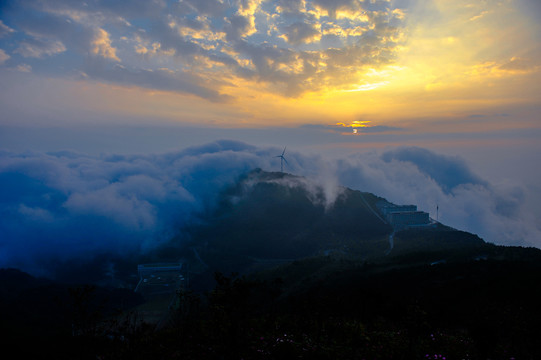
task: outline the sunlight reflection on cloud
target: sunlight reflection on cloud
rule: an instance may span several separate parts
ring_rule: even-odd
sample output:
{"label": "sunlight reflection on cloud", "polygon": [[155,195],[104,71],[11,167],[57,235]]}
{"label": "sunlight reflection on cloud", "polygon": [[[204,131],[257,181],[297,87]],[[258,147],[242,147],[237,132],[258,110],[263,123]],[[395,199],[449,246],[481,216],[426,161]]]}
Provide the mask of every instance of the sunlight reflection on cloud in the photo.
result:
{"label": "sunlight reflection on cloud", "polygon": [[[214,78],[226,75],[234,83],[236,79],[247,79],[278,85],[274,90],[285,96],[297,96],[305,92],[333,86],[329,79],[340,83],[359,82],[365,67],[373,68],[393,61],[403,34],[403,13],[387,1],[363,2],[358,1],[330,2],[317,0],[300,2],[262,1],[193,1],[185,0],[172,4],[157,2],[152,6],[134,2],[133,6],[120,7],[96,1],[84,3],[62,1],[46,3],[32,0],[12,6],[13,27],[22,34],[14,41],[19,42],[19,52],[25,56],[41,57],[45,54],[53,56],[63,52],[80,58],[78,71],[82,71],[101,81],[107,81],[111,66],[116,62],[125,69],[126,74],[146,73],[149,81],[141,84],[134,76],[127,76],[121,84],[189,93],[211,100],[219,98],[197,88],[220,90],[221,86]],[[154,77],[155,71],[167,67],[172,73],[197,75],[198,81],[188,86],[164,86],[159,77]],[[87,55],[92,54],[110,62],[96,66]],[[25,19],[22,14],[32,10],[32,19]],[[78,67],[77,62],[70,61],[69,66]],[[144,56],[143,62],[131,59]],[[2,23],[2,29],[12,29]],[[89,65],[94,72],[86,70]],[[116,82],[114,76],[108,81]]]}

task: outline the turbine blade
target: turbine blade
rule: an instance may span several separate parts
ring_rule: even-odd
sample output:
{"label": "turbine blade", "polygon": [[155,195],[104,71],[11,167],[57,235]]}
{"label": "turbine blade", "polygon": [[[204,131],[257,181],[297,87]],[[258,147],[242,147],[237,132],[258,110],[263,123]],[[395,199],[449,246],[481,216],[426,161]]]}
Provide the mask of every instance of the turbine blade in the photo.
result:
{"label": "turbine blade", "polygon": [[286,148],[285,146],[284,149],[282,153],[282,156],[285,154]]}
{"label": "turbine blade", "polygon": [[288,164],[287,159],[286,161],[285,157],[283,157],[284,162],[287,164]]}

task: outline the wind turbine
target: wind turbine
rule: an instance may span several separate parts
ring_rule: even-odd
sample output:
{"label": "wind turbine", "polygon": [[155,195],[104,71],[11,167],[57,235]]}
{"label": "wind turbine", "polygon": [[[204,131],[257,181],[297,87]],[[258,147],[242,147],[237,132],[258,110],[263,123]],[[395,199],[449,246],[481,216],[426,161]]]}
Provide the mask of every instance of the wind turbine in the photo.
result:
{"label": "wind turbine", "polygon": [[288,164],[287,161],[284,156],[286,149],[286,147],[284,147],[284,149],[281,155],[276,156],[274,157],[279,157],[281,160],[281,171],[283,174],[283,163],[286,162],[284,163]]}

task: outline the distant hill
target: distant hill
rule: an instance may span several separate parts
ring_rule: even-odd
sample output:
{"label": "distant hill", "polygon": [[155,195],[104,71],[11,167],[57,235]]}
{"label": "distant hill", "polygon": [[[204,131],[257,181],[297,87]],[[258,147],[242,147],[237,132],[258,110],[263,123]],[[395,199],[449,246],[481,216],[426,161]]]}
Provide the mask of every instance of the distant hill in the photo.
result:
{"label": "distant hill", "polygon": [[101,335],[107,319],[118,313],[132,308],[143,301],[140,296],[131,290],[94,286],[86,284],[68,285],[46,279],[36,278],[19,270],[13,269],[0,269],[0,336],[4,342],[16,349],[17,357],[24,358],[40,357],[46,354],[55,354],[55,358],[78,358],[79,354],[84,351],[77,342],[76,336],[93,336],[98,333]]}
{"label": "distant hill", "polygon": [[[189,280],[189,288],[178,290],[176,302],[167,301],[166,310],[170,315],[158,326],[144,322],[136,305],[149,305],[140,295],[130,290],[101,286],[78,285],[76,279],[95,279],[74,270],[63,279],[70,285],[36,278],[14,269],[0,269],[0,335],[26,359],[54,353],[55,358],[149,359],[153,358],[190,359],[276,359],[280,358],[339,359],[540,359],[541,351],[538,342],[540,336],[541,268],[541,249],[497,246],[486,242],[475,235],[434,222],[420,226],[393,228],[379,208],[386,200],[375,195],[342,187],[332,191],[310,179],[283,173],[254,170],[223,191],[216,206],[200,216],[200,223],[183,230],[191,235],[191,243],[173,243],[148,256],[146,260],[165,261],[182,257]],[[116,274],[128,283],[129,271],[140,258],[115,264]],[[97,259],[92,268],[96,269],[104,260]]]}
{"label": "distant hill", "polygon": [[[369,193],[341,188],[333,202],[329,202],[322,187],[306,178],[280,173],[272,173],[256,170],[245,175],[232,187],[225,189],[215,210],[202,216],[203,224],[193,229],[193,241],[185,254],[196,254],[189,260],[205,269],[193,277],[193,286],[209,290],[205,296],[209,304],[201,313],[185,312],[179,326],[192,336],[182,344],[198,355],[198,349],[212,347],[218,355],[268,359],[294,356],[299,358],[398,359],[537,359],[541,354],[537,342],[541,332],[538,326],[541,316],[538,305],[541,295],[537,285],[541,278],[541,249],[498,246],[484,241],[476,235],[455,229],[433,221],[423,226],[392,228],[378,208],[384,199]],[[204,329],[199,333],[192,332],[194,328]]]}
{"label": "distant hill", "polygon": [[[379,258],[409,256],[413,253],[433,253],[432,261],[440,260],[441,252],[465,252],[463,256],[480,256],[488,244],[475,235],[435,223],[422,228],[408,229],[396,232],[380,212],[378,204],[387,201],[373,194],[342,187],[338,188],[336,198],[328,199],[323,185],[306,178],[279,172],[266,172],[258,169],[244,175],[233,185],[223,191],[216,208],[202,217],[203,224],[192,229],[193,242],[189,245],[201,261],[212,271],[247,273],[251,271],[282,264],[303,258],[336,254],[361,261],[372,261]],[[391,233],[393,237],[393,247],[391,252]]]}
{"label": "distant hill", "polygon": [[193,234],[195,247],[203,259],[214,267],[226,271],[242,271],[258,262],[266,262],[301,258],[331,252],[352,252],[365,257],[381,255],[388,249],[388,234],[392,232],[392,228],[377,216],[375,204],[379,198],[371,194],[343,188],[332,205],[328,205],[323,189],[305,178],[282,173],[255,170],[245,175],[234,185],[226,189],[222,194],[217,209],[203,218],[205,224],[195,229]]}

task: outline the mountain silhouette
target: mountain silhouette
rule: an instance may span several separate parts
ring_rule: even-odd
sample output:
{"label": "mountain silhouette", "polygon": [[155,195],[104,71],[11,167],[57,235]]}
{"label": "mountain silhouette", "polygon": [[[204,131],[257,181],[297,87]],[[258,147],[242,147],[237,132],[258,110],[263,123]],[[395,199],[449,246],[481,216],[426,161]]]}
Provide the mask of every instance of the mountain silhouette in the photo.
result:
{"label": "mountain silhouette", "polygon": [[[389,209],[408,210],[402,219],[409,219],[417,207],[395,205],[373,194],[324,184],[308,178],[257,169],[246,174],[222,192],[216,205],[200,215],[200,222],[186,229],[192,240],[163,248],[146,260],[165,261],[182,257],[183,271],[189,281],[185,287],[171,289],[171,298],[159,304],[132,290],[95,285],[67,284],[36,278],[15,269],[0,269],[0,335],[27,359],[50,353],[59,358],[107,358],[268,359],[284,358],[345,359],[524,359],[540,359],[539,345],[541,313],[538,305],[541,300],[541,249],[495,246],[470,233],[451,228],[432,220],[404,225],[399,215],[388,216]],[[140,314],[165,312],[161,326],[146,322]],[[119,270],[118,275],[128,282],[130,276]],[[117,264],[119,269],[132,266]]]}
{"label": "mountain silhouette", "polygon": [[475,248],[479,250],[489,245],[475,235],[453,229],[433,221],[423,226],[395,228],[381,211],[381,204],[391,204],[384,199],[373,194],[342,187],[335,188],[330,196],[325,185],[307,178],[279,172],[267,172],[257,169],[244,175],[233,185],[222,191],[217,207],[202,216],[202,224],[192,229],[193,241],[190,245],[201,261],[214,270],[229,272],[248,272],[257,268],[281,264],[308,257],[338,254],[364,261],[393,256],[404,256],[410,253],[452,251]]}

